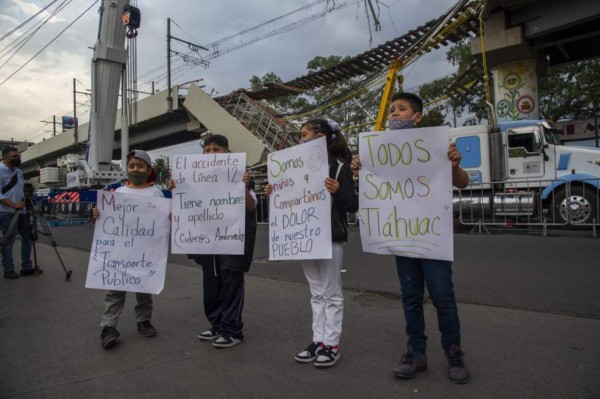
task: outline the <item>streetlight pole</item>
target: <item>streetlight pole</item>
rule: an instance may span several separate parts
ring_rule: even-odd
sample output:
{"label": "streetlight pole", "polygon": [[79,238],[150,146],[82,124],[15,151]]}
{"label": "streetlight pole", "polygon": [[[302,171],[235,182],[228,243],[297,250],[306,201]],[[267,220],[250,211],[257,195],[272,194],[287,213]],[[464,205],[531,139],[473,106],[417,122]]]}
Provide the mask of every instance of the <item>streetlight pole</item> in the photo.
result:
{"label": "streetlight pole", "polygon": [[172,96],[171,85],[171,46],[170,48],[171,36],[170,29],[171,23],[171,19],[167,17],[167,77],[168,81],[167,86],[167,109],[170,114],[173,110]]}

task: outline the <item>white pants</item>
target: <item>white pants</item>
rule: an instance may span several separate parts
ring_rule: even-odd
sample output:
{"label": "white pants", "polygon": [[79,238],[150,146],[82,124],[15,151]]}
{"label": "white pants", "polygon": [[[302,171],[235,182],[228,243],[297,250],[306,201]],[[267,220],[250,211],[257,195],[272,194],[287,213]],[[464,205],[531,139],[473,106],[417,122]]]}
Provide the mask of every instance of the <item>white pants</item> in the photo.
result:
{"label": "white pants", "polygon": [[321,342],[325,345],[330,345],[334,346],[339,344],[342,329],[343,309],[343,298],[341,273],[343,256],[343,251],[345,243],[338,243],[334,242],[332,249],[332,259],[306,260],[302,260],[302,267],[310,288],[311,294],[313,342]]}

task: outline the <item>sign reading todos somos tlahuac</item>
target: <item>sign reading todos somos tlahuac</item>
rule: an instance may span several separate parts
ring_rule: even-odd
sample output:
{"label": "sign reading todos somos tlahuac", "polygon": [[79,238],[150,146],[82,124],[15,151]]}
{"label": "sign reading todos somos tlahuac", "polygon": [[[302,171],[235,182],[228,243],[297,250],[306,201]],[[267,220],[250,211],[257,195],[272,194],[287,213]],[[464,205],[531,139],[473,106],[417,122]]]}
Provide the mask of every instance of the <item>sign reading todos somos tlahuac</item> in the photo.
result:
{"label": "sign reading todos somos tlahuac", "polygon": [[171,249],[172,253],[189,254],[243,254],[245,237],[245,186],[242,180],[245,172],[246,160],[246,153],[216,153],[218,154],[178,155],[171,158],[172,177],[175,183],[175,188],[172,193],[172,226]]}
{"label": "sign reading todos somos tlahuac", "polygon": [[409,257],[448,260],[453,260],[452,179],[451,164],[447,156],[449,137],[448,126],[362,133],[359,136],[359,153],[362,166],[359,176],[359,213],[361,240],[364,251],[382,254],[391,254]]}
{"label": "sign reading todos somos tlahuac", "polygon": [[323,137],[294,147],[271,153],[267,160],[268,180],[272,187],[272,192],[269,199],[269,260],[306,259],[330,259],[332,255],[331,226],[331,198],[323,183],[328,176],[328,159],[326,145],[326,139]]}
{"label": "sign reading todos somos tlahuac", "polygon": [[164,287],[165,273],[167,263],[170,223],[168,216],[170,211],[170,200],[164,198],[99,191],[97,203],[99,217],[96,221],[85,286],[89,288],[159,294]]}

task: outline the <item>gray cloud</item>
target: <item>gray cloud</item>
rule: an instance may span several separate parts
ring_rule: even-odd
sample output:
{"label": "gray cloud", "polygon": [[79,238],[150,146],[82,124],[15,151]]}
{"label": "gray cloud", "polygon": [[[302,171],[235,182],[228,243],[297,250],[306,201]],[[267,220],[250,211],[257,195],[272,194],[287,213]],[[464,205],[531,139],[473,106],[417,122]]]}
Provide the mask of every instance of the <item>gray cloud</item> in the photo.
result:
{"label": "gray cloud", "polygon": [[[241,87],[249,87],[249,78],[273,72],[288,81],[306,73],[306,63],[317,55],[356,55],[369,49],[369,28],[362,2],[297,29],[274,36],[212,60],[208,69],[197,67],[177,77],[174,84],[202,78],[207,91],[214,90],[224,94]],[[51,124],[44,128],[40,120],[72,114],[72,79],[77,78],[81,83],[81,89],[90,87],[90,64],[98,27],[98,4],[31,63],[0,87],[0,131],[3,138],[38,141],[50,135]],[[142,24],[137,41],[138,53],[138,77],[148,80],[166,72],[165,68],[150,74],[148,72],[166,65],[166,19],[170,16],[183,30],[173,25],[172,35],[204,45],[298,9],[311,1],[291,1],[259,0],[251,2],[227,0],[209,0],[200,2],[188,0],[175,0],[169,1],[147,0],[136,2],[142,13]],[[373,47],[399,36],[431,19],[438,17],[453,4],[455,0],[403,0],[390,3],[389,14],[385,7],[381,8],[382,31],[376,33],[372,28]],[[91,4],[90,0],[73,0],[53,22],[46,24],[12,61],[0,70],[0,81],[4,80]],[[418,66],[406,71],[406,87],[412,87],[447,74],[453,69],[445,60],[445,48],[418,61]],[[5,33],[48,4],[51,0],[3,0],[3,14],[0,18],[0,35]],[[14,35],[0,42],[0,50],[14,39]],[[156,88],[165,89],[167,79],[160,79]],[[183,51],[185,47],[177,45],[176,50]],[[86,102],[82,95],[77,101]],[[86,112],[84,106],[77,114]]]}

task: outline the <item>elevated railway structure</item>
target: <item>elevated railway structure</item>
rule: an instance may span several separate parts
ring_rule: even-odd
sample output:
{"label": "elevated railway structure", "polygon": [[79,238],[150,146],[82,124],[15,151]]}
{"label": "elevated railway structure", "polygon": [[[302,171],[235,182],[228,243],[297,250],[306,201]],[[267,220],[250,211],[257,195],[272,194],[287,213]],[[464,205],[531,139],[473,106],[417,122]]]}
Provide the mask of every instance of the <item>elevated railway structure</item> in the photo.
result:
{"label": "elevated railway structure", "polygon": [[[136,108],[129,126],[129,146],[149,150],[199,139],[202,133],[209,131],[226,135],[234,148],[248,152],[248,164],[253,165],[263,162],[268,153],[297,143],[297,127],[276,116],[277,112],[268,105],[268,101],[284,96],[297,95],[337,82],[351,78],[358,80],[357,86],[344,95],[351,99],[357,90],[371,84],[376,80],[384,81],[389,65],[398,59],[404,67],[428,52],[469,38],[473,40],[473,50],[477,50],[478,35],[482,34],[488,44],[485,53],[492,66],[503,61],[503,54],[518,54],[523,49],[555,65],[600,55],[600,46],[592,46],[600,36],[600,3],[581,0],[572,0],[568,9],[557,8],[558,1],[522,0],[460,0],[444,14],[396,38],[329,68],[305,75],[281,84],[267,84],[266,88],[257,91],[241,90],[213,99],[193,84],[186,95],[180,94],[177,86],[172,87],[173,112],[167,112],[166,103],[167,91],[161,91],[132,105]],[[23,170],[28,178],[36,176],[41,168],[56,165],[57,158],[68,153],[84,154],[87,141],[87,125],[79,125],[77,134],[70,130],[28,148],[23,154]],[[114,160],[120,157],[121,126],[118,119],[114,137]],[[497,14],[502,14],[503,25],[498,23]],[[492,21],[485,30],[486,18]]]}

